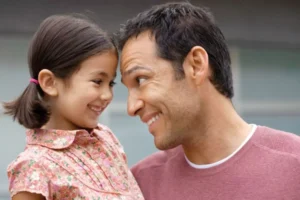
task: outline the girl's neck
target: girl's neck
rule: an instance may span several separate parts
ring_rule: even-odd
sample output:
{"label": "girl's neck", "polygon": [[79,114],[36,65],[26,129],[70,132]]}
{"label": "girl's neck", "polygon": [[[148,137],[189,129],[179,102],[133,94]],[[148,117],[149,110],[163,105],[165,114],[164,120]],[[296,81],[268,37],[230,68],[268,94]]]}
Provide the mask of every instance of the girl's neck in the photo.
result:
{"label": "girl's neck", "polygon": [[61,116],[57,115],[56,115],[52,113],[49,120],[42,128],[44,129],[48,129],[65,130],[75,130],[82,129],[82,128],[77,126],[70,121]]}

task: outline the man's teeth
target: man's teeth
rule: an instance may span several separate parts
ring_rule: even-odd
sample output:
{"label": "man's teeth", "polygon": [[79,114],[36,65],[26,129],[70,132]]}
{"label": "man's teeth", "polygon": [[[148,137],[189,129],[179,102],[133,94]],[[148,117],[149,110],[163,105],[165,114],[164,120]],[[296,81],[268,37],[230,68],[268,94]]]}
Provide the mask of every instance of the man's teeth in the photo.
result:
{"label": "man's teeth", "polygon": [[155,116],[148,121],[147,124],[148,126],[152,124],[154,122],[159,118],[159,115],[157,115]]}

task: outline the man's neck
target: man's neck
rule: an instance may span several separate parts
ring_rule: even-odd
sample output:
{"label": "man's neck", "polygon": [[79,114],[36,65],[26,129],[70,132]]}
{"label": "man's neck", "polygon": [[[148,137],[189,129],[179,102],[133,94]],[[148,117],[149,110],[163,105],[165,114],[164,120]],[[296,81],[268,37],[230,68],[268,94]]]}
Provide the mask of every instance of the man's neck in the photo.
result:
{"label": "man's neck", "polygon": [[182,145],[186,156],[192,163],[199,164],[210,164],[218,161],[225,158],[234,152],[243,142],[251,131],[251,126],[248,124],[237,114],[232,105],[231,102],[226,99],[219,99],[217,103],[210,102],[210,106],[206,106],[205,113],[205,119],[201,119],[201,122],[199,122],[199,127],[195,128],[189,139]]}

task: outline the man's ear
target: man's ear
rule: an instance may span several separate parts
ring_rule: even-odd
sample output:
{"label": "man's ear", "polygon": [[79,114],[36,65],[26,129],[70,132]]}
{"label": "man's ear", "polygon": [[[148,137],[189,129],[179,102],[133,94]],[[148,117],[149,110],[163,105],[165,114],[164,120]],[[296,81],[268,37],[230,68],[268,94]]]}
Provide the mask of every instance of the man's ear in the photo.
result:
{"label": "man's ear", "polygon": [[209,60],[208,55],[205,49],[200,46],[194,46],[189,52],[186,57],[183,63],[183,68],[185,72],[186,77],[189,77],[196,85],[200,85],[204,80],[208,78],[209,74]]}
{"label": "man's ear", "polygon": [[57,82],[55,75],[49,70],[45,69],[44,69],[40,71],[38,77],[39,86],[40,86],[44,93],[50,96],[54,97],[58,95],[58,91],[56,82]]}

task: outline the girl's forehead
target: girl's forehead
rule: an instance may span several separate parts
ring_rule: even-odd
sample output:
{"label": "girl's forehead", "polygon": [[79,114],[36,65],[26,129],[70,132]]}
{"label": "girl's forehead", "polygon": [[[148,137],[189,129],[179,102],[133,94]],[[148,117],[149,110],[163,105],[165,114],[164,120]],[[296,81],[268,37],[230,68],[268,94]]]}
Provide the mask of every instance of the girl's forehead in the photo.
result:
{"label": "girl's forehead", "polygon": [[76,74],[82,76],[93,76],[100,75],[108,77],[115,77],[116,75],[117,66],[118,62],[117,55],[112,53],[106,52],[108,53],[98,54],[91,57],[90,57],[81,63],[78,70]]}

